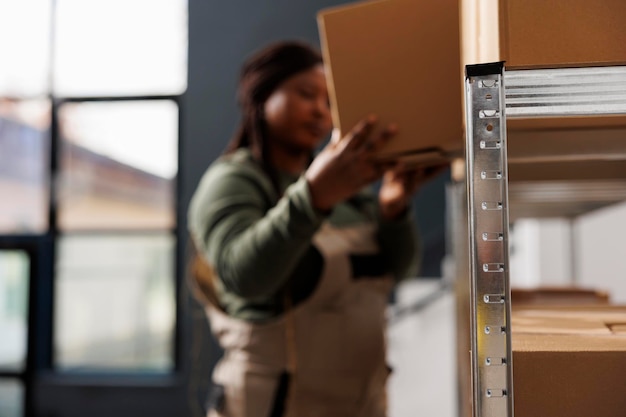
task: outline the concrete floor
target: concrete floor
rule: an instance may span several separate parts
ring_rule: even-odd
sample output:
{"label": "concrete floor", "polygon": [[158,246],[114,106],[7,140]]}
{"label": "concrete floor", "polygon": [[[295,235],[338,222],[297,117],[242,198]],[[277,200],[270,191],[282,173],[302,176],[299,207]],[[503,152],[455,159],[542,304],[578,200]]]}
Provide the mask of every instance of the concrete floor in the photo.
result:
{"label": "concrete floor", "polygon": [[[393,369],[388,388],[389,394],[389,417],[455,417],[457,412],[455,333],[454,312],[455,306],[453,293],[448,289],[416,313],[404,315],[390,323],[388,331],[388,360]],[[413,280],[402,284],[398,289],[396,306],[392,312],[400,307],[412,305],[437,290],[440,281],[428,280]]]}

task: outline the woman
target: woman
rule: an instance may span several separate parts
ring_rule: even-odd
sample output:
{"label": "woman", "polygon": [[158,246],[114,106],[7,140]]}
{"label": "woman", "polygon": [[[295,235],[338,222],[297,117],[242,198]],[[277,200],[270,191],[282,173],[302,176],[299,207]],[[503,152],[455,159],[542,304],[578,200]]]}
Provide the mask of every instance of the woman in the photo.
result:
{"label": "woman", "polygon": [[[189,226],[201,263],[194,276],[208,303],[206,310],[214,333],[225,352],[213,375],[215,389],[209,416],[254,417],[285,416],[385,416],[385,384],[388,372],[385,360],[384,315],[387,298],[395,279],[409,275],[419,250],[408,208],[410,197],[421,182],[419,173],[378,163],[371,155],[395,134],[396,128],[391,124],[375,135],[376,117],[368,116],[344,138],[331,140],[314,158],[314,152],[331,132],[331,118],[321,55],[316,50],[297,42],[273,44],[252,56],[243,66],[238,93],[242,114],[241,126],[224,155],[211,165],[201,181],[189,207]],[[382,178],[377,196],[363,192],[364,187]]]}

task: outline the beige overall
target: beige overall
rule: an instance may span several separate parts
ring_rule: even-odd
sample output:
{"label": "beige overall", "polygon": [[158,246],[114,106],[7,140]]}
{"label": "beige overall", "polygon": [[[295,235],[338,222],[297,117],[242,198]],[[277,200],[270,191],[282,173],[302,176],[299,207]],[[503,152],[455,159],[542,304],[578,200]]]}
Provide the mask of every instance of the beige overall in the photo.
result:
{"label": "beige overall", "polygon": [[313,242],[325,260],[322,276],[312,296],[279,318],[265,324],[255,324],[232,318],[213,307],[206,307],[213,331],[226,353],[214,370],[213,381],[225,387],[223,409],[209,411],[209,417],[270,417],[274,404],[280,375],[287,370],[290,375],[283,415],[287,417],[384,417],[386,413],[385,389],[388,372],[385,357],[385,311],[388,294],[393,283],[390,276],[368,277],[353,277],[349,255],[370,255],[378,252],[375,236],[376,228],[372,224],[337,229],[325,224],[314,237]]}

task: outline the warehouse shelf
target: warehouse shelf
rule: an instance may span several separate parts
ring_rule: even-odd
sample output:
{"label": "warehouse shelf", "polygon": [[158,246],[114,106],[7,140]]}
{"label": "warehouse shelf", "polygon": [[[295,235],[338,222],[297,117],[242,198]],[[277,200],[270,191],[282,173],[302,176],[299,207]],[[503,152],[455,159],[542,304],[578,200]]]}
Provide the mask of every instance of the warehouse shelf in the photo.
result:
{"label": "warehouse shelf", "polygon": [[[466,258],[469,270],[458,266],[457,276],[471,276],[469,295],[471,319],[471,363],[473,416],[478,417],[512,416],[514,391],[510,323],[511,306],[510,301],[508,228],[511,222],[521,217],[575,217],[626,199],[626,66],[607,67],[536,69],[505,71],[503,62],[466,66],[466,190],[452,190],[449,194],[458,203],[460,193],[465,192],[467,200],[467,224],[461,225],[458,215],[453,216],[454,228],[469,230],[469,248],[455,247],[457,263]],[[512,126],[511,130],[506,126],[510,118]]]}

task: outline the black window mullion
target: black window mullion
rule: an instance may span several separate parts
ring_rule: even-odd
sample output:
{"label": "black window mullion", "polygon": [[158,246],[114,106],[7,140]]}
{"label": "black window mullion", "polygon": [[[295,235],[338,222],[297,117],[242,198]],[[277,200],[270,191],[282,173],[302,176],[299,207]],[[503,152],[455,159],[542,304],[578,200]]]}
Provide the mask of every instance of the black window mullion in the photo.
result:
{"label": "black window mullion", "polygon": [[155,101],[168,100],[176,102],[180,109],[181,99],[181,95],[144,95],[132,96],[128,96],[107,96],[63,97],[56,97],[60,104],[67,103],[94,102],[108,102],[131,101]]}
{"label": "black window mullion", "polygon": [[30,356],[28,360],[29,368],[35,379],[41,371],[49,370],[52,366],[52,359],[53,305],[54,287],[53,282],[54,260],[54,239],[50,234],[39,238],[31,263],[32,267],[32,282],[30,296],[32,305],[30,309],[29,328],[29,349]]}
{"label": "black window mullion", "polygon": [[185,316],[185,304],[184,299],[185,295],[184,286],[185,269],[186,249],[184,234],[186,221],[184,210],[181,206],[182,202],[183,176],[181,175],[183,163],[183,151],[182,147],[183,139],[183,104],[182,96],[177,96],[175,100],[178,110],[178,123],[177,170],[174,197],[174,206],[176,222],[175,226],[176,232],[175,234],[176,238],[175,249],[176,247],[174,276],[175,282],[175,312],[174,347],[175,371],[185,373],[184,362],[186,348],[185,337],[186,332],[183,319]]}
{"label": "black window mullion", "polygon": [[56,242],[58,234],[58,199],[60,144],[58,110],[60,103],[51,93],[50,99],[51,108],[49,171],[49,228],[45,239],[41,244],[41,253],[43,258],[38,263],[38,285],[35,299],[40,319],[36,327],[38,342],[36,346],[37,351],[35,359],[35,372],[50,370],[53,366],[54,302],[55,292],[54,277],[56,253]]}
{"label": "black window mullion", "polygon": [[28,333],[28,345],[25,375],[25,392],[24,396],[25,402],[24,413],[25,417],[36,416],[36,409],[35,387],[38,378],[42,371],[50,369],[52,364],[52,330],[53,324],[52,309],[54,293],[53,276],[54,264],[53,260],[54,240],[49,234],[37,238],[30,251],[30,275]]}

